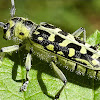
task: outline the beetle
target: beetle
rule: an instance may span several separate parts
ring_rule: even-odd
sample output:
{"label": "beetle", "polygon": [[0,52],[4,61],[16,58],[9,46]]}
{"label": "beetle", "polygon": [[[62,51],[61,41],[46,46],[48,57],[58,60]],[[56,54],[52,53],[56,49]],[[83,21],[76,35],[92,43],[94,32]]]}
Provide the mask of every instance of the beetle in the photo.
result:
{"label": "beetle", "polygon": [[[4,32],[3,37],[4,39],[9,40],[14,40],[19,41],[19,45],[15,45],[1,48],[1,52],[5,53],[10,52],[12,52],[18,50],[23,46],[25,45],[26,47],[25,49],[29,51],[29,53],[27,55],[25,63],[26,71],[26,79],[21,88],[20,87],[20,91],[26,91],[29,81],[28,74],[31,68],[31,61],[32,59],[31,54],[33,54],[40,58],[41,59],[49,63],[50,63],[51,67],[62,81],[64,84],[55,96],[55,100],[57,100],[59,97],[65,86],[66,86],[67,80],[65,76],[61,70],[57,67],[57,64],[61,64],[66,68],[73,70],[71,71],[76,71],[82,75],[87,74],[90,72],[92,72],[94,76],[92,77],[97,77],[98,79],[100,72],[99,73],[100,67],[100,51],[95,47],[97,46],[91,46],[90,44],[86,43],[86,33],[85,29],[81,27],[73,33],[72,34],[68,33],[67,33],[51,24],[45,23],[47,22],[42,22],[39,24],[37,24],[25,18],[21,17],[14,17],[15,13],[15,7],[14,0],[11,0],[11,6],[12,4],[11,13],[11,19],[6,23],[0,22],[0,27],[3,27]],[[83,40],[80,39],[79,36],[82,32],[83,34]]]}

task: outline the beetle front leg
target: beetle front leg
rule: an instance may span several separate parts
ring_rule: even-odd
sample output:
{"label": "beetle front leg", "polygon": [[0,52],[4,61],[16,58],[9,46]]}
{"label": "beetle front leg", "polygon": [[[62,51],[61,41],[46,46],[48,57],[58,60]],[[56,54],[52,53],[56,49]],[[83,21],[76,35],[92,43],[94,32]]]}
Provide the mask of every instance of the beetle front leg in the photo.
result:
{"label": "beetle front leg", "polygon": [[27,89],[27,88],[29,81],[28,74],[30,70],[31,66],[31,55],[32,54],[28,53],[26,59],[25,65],[26,69],[26,80],[25,81],[20,89],[20,91],[26,91]]}
{"label": "beetle front leg", "polygon": [[2,59],[5,54],[5,53],[12,52],[20,49],[18,48],[21,46],[17,45],[12,45],[14,46],[10,46],[1,48],[0,52],[1,54],[0,53],[1,59]]}
{"label": "beetle front leg", "polygon": [[1,52],[8,53],[6,52],[11,52],[15,51],[19,49],[19,45],[12,45],[14,46],[10,46],[1,48]]}
{"label": "beetle front leg", "polygon": [[53,100],[57,100],[59,97],[62,91],[66,85],[67,81],[66,77],[65,76],[62,71],[58,68],[54,62],[52,60],[51,65],[54,71],[62,81],[64,84],[60,90],[59,90],[55,96],[55,99]]}

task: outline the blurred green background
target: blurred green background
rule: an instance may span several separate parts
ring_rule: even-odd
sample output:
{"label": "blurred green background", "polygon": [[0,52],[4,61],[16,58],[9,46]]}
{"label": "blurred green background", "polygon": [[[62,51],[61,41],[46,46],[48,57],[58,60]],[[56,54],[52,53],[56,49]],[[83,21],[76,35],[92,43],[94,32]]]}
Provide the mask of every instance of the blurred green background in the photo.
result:
{"label": "blurred green background", "polygon": [[[15,16],[28,18],[28,19],[33,21],[34,22],[39,24],[41,22],[47,22],[53,24],[58,27],[59,27],[63,30],[71,33],[78,29],[80,27],[84,27],[86,29],[87,35],[88,36],[94,32],[95,32],[96,29],[100,30],[100,10],[100,0],[15,0],[16,11],[16,15]],[[11,4],[10,0],[0,0],[0,21],[4,22],[6,23],[10,18],[10,12]],[[2,36],[3,32],[1,27],[0,29],[0,49],[3,46],[7,46],[9,42],[11,45],[12,43],[12,41],[8,42],[4,40],[3,40]]]}
{"label": "blurred green background", "polygon": [[[30,20],[38,24],[41,22],[47,22],[53,24],[58,27],[67,32],[72,33],[76,30],[81,27],[83,27],[85,28],[87,33],[87,37],[89,36],[96,31],[96,29],[100,30],[100,15],[99,11],[100,7],[100,0],[15,0],[16,11],[16,15],[15,16],[28,18]],[[68,91],[69,89],[69,92],[64,92],[66,93],[68,98],[76,97],[76,100],[81,100],[81,99],[78,98],[87,98],[82,100],[93,100],[90,98],[93,98],[93,95],[97,95],[97,97],[95,96],[94,100],[98,100],[100,99],[100,88],[96,91],[94,91],[94,83],[92,83],[93,81],[81,78],[83,77],[81,76],[77,76],[73,75],[76,73],[67,73],[68,80],[69,80],[68,84],[69,88],[64,91]],[[11,4],[10,0],[0,0],[0,22],[2,22],[6,23],[10,18],[10,12]],[[35,62],[36,66],[34,66],[34,69],[41,74],[41,72],[43,72],[48,73],[53,76],[55,74],[52,72],[54,74],[51,74],[51,72],[48,68],[47,65],[44,66],[45,63],[38,61],[39,60],[35,58],[33,58],[37,60],[37,62]],[[6,46],[8,46],[14,44],[12,41],[7,41],[3,39],[3,31],[1,27],[0,29],[0,48]],[[40,78],[40,86],[43,86],[42,89],[43,87],[45,92],[46,90],[45,86],[43,83]],[[12,59],[12,61],[17,62],[19,65],[19,62],[15,60],[17,60],[19,60],[19,58],[17,59],[17,55],[16,57],[16,59],[13,59],[15,56],[13,56]],[[29,82],[33,85],[36,82],[33,81],[32,82]],[[35,71],[34,75],[32,73],[31,75],[35,76],[36,75],[37,75]],[[90,88],[85,87],[87,86],[85,85],[89,84],[88,87],[90,86]],[[29,95],[34,92],[29,93],[27,92]],[[17,88],[17,93],[18,93],[18,89],[20,88]],[[98,86],[98,82],[96,85],[95,86]],[[41,66],[38,65],[39,62]],[[14,83],[18,84],[18,82],[13,83],[16,84]],[[14,65],[15,69],[16,70],[16,67]],[[41,75],[40,76],[38,75],[39,79]],[[24,97],[26,94],[24,96],[21,94],[18,95],[22,95]],[[32,72],[33,73],[34,70],[32,70]],[[16,75],[16,71],[14,72]],[[5,94],[6,96],[6,92],[4,92]],[[99,99],[95,99],[98,97]],[[34,86],[37,85],[36,83]],[[56,91],[55,87],[54,90]],[[56,84],[60,85],[57,83],[56,83]],[[92,86],[93,89],[91,89]],[[16,63],[15,64],[17,67]],[[13,76],[13,71],[12,74]],[[11,77],[10,79],[12,80]],[[48,80],[47,82],[49,83]],[[50,83],[53,84],[55,83]],[[2,96],[2,91],[1,94]],[[89,98],[91,99],[86,99]],[[4,69],[6,70],[6,68]],[[45,69],[46,67],[47,69]],[[43,71],[41,71],[42,69]],[[66,71],[65,69],[64,71]],[[6,72],[8,71],[4,71]],[[49,86],[51,85],[47,85]],[[50,88],[52,87],[48,87]],[[77,88],[77,92],[76,90]],[[70,98],[69,100],[71,100]],[[8,64],[9,66],[9,63]],[[43,66],[45,67],[42,67]],[[4,77],[3,78],[4,80]],[[45,82],[46,84],[46,81]],[[87,84],[84,84],[85,83]],[[43,92],[43,89],[42,90]],[[4,97],[4,94],[3,95]]]}

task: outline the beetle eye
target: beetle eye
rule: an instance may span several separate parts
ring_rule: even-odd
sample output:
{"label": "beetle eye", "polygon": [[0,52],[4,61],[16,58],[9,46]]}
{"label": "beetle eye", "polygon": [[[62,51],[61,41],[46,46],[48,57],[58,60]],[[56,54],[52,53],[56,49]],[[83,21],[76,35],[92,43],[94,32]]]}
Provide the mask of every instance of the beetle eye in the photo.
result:
{"label": "beetle eye", "polygon": [[19,35],[24,35],[24,33],[22,32],[20,32]]}

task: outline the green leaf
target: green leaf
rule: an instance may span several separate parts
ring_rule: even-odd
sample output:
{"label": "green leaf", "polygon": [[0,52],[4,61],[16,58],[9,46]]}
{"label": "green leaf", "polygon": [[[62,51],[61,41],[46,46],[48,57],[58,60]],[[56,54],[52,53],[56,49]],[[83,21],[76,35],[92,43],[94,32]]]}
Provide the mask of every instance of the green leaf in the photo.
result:
{"label": "green leaf", "polygon": [[92,45],[96,45],[100,43],[100,31],[97,30],[93,33],[95,34],[93,34],[87,39],[87,43],[91,44]]}
{"label": "green leaf", "polygon": [[[32,68],[29,73],[29,84],[26,92],[19,92],[19,90],[22,85],[22,79],[25,79],[25,66],[24,68],[25,59],[27,52],[28,51],[22,50],[18,52],[14,52],[13,54],[9,54],[4,57],[3,61],[0,62],[0,100],[52,100],[56,94],[62,86],[63,85],[62,81],[58,79],[49,65],[49,64],[41,60],[35,56],[33,54],[32,61]],[[71,72],[67,70],[64,68],[60,67],[61,69],[64,73],[67,78],[68,81],[66,86],[64,90],[62,92],[60,96],[59,100],[99,100],[100,98],[100,81],[95,80],[90,78],[87,76],[78,75],[74,72]],[[100,32],[98,31],[97,30],[94,34],[89,37],[87,41],[92,44],[94,45],[98,43],[99,43],[99,38]]]}

